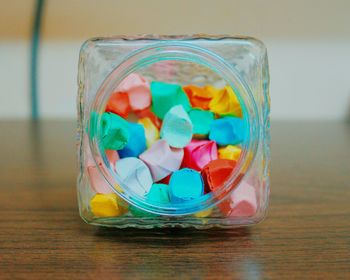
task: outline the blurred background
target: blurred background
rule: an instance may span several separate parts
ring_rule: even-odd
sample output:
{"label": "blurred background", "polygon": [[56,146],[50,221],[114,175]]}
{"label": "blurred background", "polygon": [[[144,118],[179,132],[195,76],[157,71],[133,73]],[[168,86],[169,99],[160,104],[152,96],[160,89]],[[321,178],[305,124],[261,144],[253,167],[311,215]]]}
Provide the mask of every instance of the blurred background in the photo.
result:
{"label": "blurred background", "polygon": [[[229,0],[179,0],[175,1],[153,0],[144,1],[86,0],[45,0],[43,4],[43,15],[41,25],[41,39],[38,58],[38,111],[41,118],[71,119],[76,117],[77,70],[79,49],[84,40],[91,37],[124,34],[156,33],[161,34],[189,34],[196,33],[246,35],[260,38],[267,46],[269,55],[271,79],[272,119],[280,119],[309,120],[313,119],[330,120],[342,120],[348,118],[350,111],[350,0],[316,1],[290,0],[279,1],[267,0],[263,1]],[[30,80],[30,56],[32,29],[37,1],[33,0],[0,0],[0,82],[1,88],[0,119],[14,118],[21,119],[31,118]]]}

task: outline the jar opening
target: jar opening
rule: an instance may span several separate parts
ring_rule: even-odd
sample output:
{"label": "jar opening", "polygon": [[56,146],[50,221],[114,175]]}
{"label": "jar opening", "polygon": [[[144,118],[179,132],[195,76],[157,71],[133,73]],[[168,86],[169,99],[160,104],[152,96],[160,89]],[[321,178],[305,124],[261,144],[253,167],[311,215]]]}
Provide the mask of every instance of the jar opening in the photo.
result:
{"label": "jar opening", "polygon": [[[162,215],[174,216],[190,214],[210,208],[224,200],[240,182],[248,171],[254,159],[259,141],[259,126],[257,125],[259,117],[254,99],[249,88],[237,70],[229,65],[219,56],[209,50],[181,42],[162,42],[135,51],[125,58],[122,63],[115,67],[101,85],[90,109],[90,113],[94,113],[96,117],[91,117],[87,120],[89,129],[96,132],[90,138],[90,148],[95,161],[101,173],[114,191],[132,205],[147,212]],[[185,202],[177,203],[162,203],[150,201],[130,190],[116,172],[107,157],[101,137],[102,133],[101,123],[109,98],[115,90],[130,73],[138,73],[150,80],[183,84],[195,83],[200,86],[209,83],[221,86],[227,84],[234,90],[242,109],[242,118],[246,128],[246,134],[241,144],[242,152],[236,166],[229,177],[221,188]],[[132,114],[128,120],[134,121]],[[98,159],[102,159],[102,163],[98,164]]]}

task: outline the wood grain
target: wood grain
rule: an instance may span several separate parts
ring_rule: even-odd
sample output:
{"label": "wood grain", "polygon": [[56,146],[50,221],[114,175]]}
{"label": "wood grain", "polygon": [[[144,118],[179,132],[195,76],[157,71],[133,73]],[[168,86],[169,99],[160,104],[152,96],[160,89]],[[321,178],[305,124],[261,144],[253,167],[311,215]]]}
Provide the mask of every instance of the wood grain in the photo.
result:
{"label": "wood grain", "polygon": [[284,122],[272,124],[272,182],[270,208],[267,219],[257,226],[235,230],[210,230],[204,231],[173,229],[163,230],[114,230],[98,228],[84,224],[78,214],[76,199],[75,123],[48,121],[39,123],[17,122],[0,122],[1,139],[0,186],[0,279],[235,279],[350,279],[350,127],[346,124],[328,122],[292,123]]}

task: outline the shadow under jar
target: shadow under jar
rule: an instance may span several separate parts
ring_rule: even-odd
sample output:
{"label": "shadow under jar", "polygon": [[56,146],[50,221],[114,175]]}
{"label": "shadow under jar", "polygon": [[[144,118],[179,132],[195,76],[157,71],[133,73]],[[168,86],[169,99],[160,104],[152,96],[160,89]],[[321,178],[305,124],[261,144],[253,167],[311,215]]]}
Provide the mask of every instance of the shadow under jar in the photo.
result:
{"label": "shadow under jar", "polygon": [[146,228],[163,227],[194,227],[200,229],[215,227],[235,227],[255,224],[263,219],[268,205],[270,156],[269,151],[269,79],[267,53],[264,44],[254,38],[198,35],[190,36],[167,36],[145,35],[130,37],[97,38],[86,41],[81,48],[79,63],[78,120],[78,150],[79,172],[77,186],[80,216],[89,224],[121,228],[130,227]]}

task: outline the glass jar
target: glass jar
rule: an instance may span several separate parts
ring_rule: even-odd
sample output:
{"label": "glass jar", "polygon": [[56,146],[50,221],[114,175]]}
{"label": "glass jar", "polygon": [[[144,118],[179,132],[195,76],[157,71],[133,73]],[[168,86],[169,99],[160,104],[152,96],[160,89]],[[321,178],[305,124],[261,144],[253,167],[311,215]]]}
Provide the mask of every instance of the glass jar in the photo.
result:
{"label": "glass jar", "polygon": [[78,150],[79,172],[77,186],[80,216],[89,224],[121,228],[130,227],[146,228],[163,227],[193,227],[201,229],[212,227],[234,227],[255,224],[263,219],[268,205],[270,157],[269,152],[270,137],[269,118],[269,74],[266,48],[261,41],[247,37],[211,36],[204,35],[186,36],[170,36],[145,35],[92,39],[85,42],[80,50],[78,84]]}

